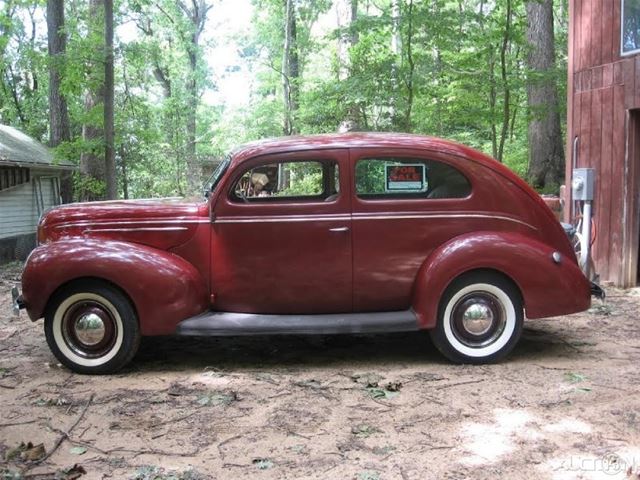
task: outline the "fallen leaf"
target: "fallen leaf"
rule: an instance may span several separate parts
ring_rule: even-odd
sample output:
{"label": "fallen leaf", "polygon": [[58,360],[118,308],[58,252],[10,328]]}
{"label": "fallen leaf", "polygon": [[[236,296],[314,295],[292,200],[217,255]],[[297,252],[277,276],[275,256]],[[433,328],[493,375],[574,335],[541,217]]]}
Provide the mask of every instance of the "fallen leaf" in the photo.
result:
{"label": "fallen leaf", "polygon": [[379,382],[384,378],[380,375],[375,373],[364,373],[362,374],[353,374],[351,377],[352,381],[360,384],[365,386],[365,388],[372,387],[377,387]]}
{"label": "fallen leaf", "polygon": [[387,399],[391,399],[398,395],[398,391],[390,391],[385,388],[381,388],[377,387],[373,388],[368,386],[367,390],[370,396],[375,399],[383,398]]}
{"label": "fallen leaf", "polygon": [[376,427],[366,424],[358,424],[360,425],[352,426],[351,433],[356,436],[362,438],[367,438],[377,433],[381,433],[381,430]]}
{"label": "fallen leaf", "polygon": [[259,470],[264,470],[272,468],[274,465],[273,461],[267,458],[257,458],[252,460],[252,464],[256,466]]}
{"label": "fallen leaf", "polygon": [[585,376],[581,374],[572,372],[566,372],[564,376],[566,381],[570,382],[571,383],[579,383],[587,379],[586,378]]}
{"label": "fallen leaf", "polygon": [[387,445],[388,446],[379,447],[375,447],[372,449],[372,453],[376,455],[386,455],[396,450],[396,447],[391,446]]}
{"label": "fallen leaf", "polygon": [[87,473],[85,469],[81,465],[75,464],[72,467],[61,470],[64,475],[63,480],[75,480],[79,478],[83,475]]}
{"label": "fallen leaf", "polygon": [[27,449],[24,450],[20,455],[21,458],[26,461],[36,461],[44,457],[46,453],[43,443],[33,446],[30,441],[27,445]]}
{"label": "fallen leaf", "polygon": [[222,405],[226,406],[239,399],[238,398],[237,393],[233,391],[228,392],[215,392],[207,393],[198,397],[197,402],[200,406],[218,405]]}
{"label": "fallen leaf", "polygon": [[385,390],[389,392],[399,392],[402,387],[402,383],[400,382],[390,382],[385,386]]}
{"label": "fallen leaf", "polygon": [[359,472],[357,476],[358,480],[380,480],[380,476],[379,472],[373,471],[366,471],[362,472]]}
{"label": "fallen leaf", "polygon": [[87,452],[87,448],[80,446],[75,446],[77,447],[73,447],[70,449],[70,453],[76,455],[81,455]]}

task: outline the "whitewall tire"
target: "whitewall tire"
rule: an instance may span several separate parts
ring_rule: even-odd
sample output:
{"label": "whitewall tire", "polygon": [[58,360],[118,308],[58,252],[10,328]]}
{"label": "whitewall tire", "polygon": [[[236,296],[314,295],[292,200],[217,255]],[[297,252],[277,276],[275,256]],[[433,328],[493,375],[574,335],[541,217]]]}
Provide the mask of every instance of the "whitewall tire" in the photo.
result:
{"label": "whitewall tire", "polygon": [[438,349],[449,359],[458,363],[490,363],[501,359],[511,351],[521,336],[524,315],[520,292],[510,280],[494,272],[473,272],[455,279],[446,290],[440,302],[436,327],[430,331],[431,338]]}
{"label": "whitewall tire", "polygon": [[136,353],[140,342],[140,334],[136,313],[129,300],[120,290],[109,284],[93,280],[77,281],[57,292],[50,301],[45,312],[45,333],[48,345],[58,360],[73,371],[88,374],[102,374],[113,373],[128,363]]}

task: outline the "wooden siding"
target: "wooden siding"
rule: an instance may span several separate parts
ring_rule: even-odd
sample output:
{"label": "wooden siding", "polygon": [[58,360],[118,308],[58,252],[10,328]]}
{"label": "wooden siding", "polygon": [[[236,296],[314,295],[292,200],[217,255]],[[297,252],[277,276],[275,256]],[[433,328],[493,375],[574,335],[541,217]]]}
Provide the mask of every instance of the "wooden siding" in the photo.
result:
{"label": "wooden siding", "polygon": [[[31,182],[0,191],[0,239],[13,237],[35,232],[40,214],[47,209],[59,203],[59,199],[56,198],[54,186],[51,180],[51,173],[46,171],[31,170]],[[39,177],[42,188],[42,201],[43,205],[39,205],[39,200],[36,194],[37,190],[35,186]]]}
{"label": "wooden siding", "polygon": [[[620,56],[620,18],[621,0],[570,0],[569,59],[567,165],[567,186],[571,180],[574,138],[578,138],[578,167],[590,167],[596,169],[596,192],[594,210],[597,238],[593,248],[596,269],[602,280],[612,281],[620,286],[635,282],[635,273],[631,281],[628,262],[637,257],[637,236],[629,236],[640,227],[640,216],[637,203],[640,175],[636,149],[628,148],[637,129],[630,131],[630,119],[635,109],[640,109],[640,55]],[[570,215],[567,208],[565,219]]]}

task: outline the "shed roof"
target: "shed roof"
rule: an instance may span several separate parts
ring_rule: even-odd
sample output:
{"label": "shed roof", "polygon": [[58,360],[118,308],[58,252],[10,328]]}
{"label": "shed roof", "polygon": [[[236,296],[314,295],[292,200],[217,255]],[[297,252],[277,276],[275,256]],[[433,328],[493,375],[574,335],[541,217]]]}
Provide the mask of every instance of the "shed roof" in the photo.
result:
{"label": "shed roof", "polygon": [[67,169],[76,168],[71,163],[64,161],[57,162],[50,151],[42,144],[18,130],[12,127],[4,125],[0,125],[0,165],[8,165],[24,167],[32,167],[62,169]]}

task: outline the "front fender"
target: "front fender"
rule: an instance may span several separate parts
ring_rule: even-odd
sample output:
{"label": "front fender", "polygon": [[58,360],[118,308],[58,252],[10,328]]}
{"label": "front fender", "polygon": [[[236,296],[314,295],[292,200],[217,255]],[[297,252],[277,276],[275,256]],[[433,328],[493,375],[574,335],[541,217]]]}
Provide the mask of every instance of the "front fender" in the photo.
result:
{"label": "front fender", "polygon": [[47,303],[57,289],[70,282],[84,278],[96,278],[108,281],[123,290],[135,305],[143,335],[172,334],[180,321],[204,311],[209,307],[206,283],[193,265],[177,255],[142,245],[123,242],[86,239],[70,239],[49,243],[36,248],[28,258],[22,278],[23,297],[30,319],[35,320],[43,316]]}
{"label": "front fender", "polygon": [[591,301],[589,283],[573,258],[567,258],[564,254],[558,264],[553,260],[552,255],[556,249],[552,246],[522,234],[505,232],[476,232],[472,234],[457,237],[433,251],[423,264],[419,270],[414,291],[413,304],[420,328],[433,328],[437,320],[439,302],[448,285],[461,274],[474,270],[486,269],[500,272],[511,279],[519,289],[522,295],[527,317],[531,319],[574,313],[588,309]]}

